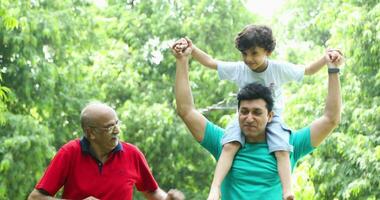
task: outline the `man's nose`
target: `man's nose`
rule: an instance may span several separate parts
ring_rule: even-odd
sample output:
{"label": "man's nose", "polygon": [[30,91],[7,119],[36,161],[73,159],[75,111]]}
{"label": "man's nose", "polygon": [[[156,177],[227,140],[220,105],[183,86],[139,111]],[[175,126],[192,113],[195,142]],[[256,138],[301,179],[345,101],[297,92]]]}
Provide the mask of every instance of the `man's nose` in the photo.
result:
{"label": "man's nose", "polygon": [[246,121],[251,122],[255,119],[254,118],[252,114],[253,113],[248,113],[247,116]]}
{"label": "man's nose", "polygon": [[115,134],[119,134],[120,132],[120,126],[115,126],[115,128],[114,128],[112,133]]}

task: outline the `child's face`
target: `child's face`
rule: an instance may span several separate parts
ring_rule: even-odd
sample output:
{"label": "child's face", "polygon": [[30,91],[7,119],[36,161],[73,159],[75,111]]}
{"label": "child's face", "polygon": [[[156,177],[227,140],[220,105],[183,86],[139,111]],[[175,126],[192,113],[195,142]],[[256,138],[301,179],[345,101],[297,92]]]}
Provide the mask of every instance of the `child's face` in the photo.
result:
{"label": "child's face", "polygon": [[248,67],[249,65],[249,68],[256,72],[261,72],[265,70],[267,66],[266,60],[267,58],[271,53],[264,49],[265,48],[258,47],[254,47],[256,48],[251,48],[243,52],[242,53],[243,60]]}

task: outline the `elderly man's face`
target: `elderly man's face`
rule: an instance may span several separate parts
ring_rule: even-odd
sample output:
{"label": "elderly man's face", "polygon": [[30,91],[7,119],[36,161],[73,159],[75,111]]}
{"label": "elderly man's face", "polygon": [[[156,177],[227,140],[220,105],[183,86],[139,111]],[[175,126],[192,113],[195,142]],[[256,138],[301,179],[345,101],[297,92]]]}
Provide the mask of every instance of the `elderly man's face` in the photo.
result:
{"label": "elderly man's face", "polygon": [[93,117],[93,121],[91,127],[94,131],[91,137],[92,142],[103,150],[106,151],[110,151],[116,147],[118,143],[119,139],[118,140],[118,135],[120,131],[119,126],[119,121],[115,111],[113,109],[106,107],[95,107],[92,111]]}
{"label": "elderly man's face", "polygon": [[268,112],[266,106],[266,102],[262,99],[257,99],[255,100],[244,100],[240,102],[239,115],[239,121],[240,127],[247,139],[247,141],[255,141],[256,139],[260,139],[265,138],[265,130],[267,123],[271,121],[274,112]]}

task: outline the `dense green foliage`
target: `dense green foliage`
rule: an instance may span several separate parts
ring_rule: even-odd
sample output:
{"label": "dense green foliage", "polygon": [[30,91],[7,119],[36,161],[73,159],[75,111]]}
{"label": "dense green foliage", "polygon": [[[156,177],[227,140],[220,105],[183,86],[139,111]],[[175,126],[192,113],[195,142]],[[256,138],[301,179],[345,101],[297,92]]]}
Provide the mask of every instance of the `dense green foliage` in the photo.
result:
{"label": "dense green foliage", "polygon": [[[380,63],[379,57],[380,53],[380,3],[376,1],[358,1],[354,0],[342,1],[337,0],[331,1],[294,1],[287,7],[288,11],[294,8],[295,16],[289,21],[288,32],[296,35],[300,40],[311,41],[313,45],[320,46],[341,47],[347,59],[345,69],[341,76],[344,107],[341,125],[336,131],[319,149],[309,161],[310,165],[309,174],[315,189],[315,199],[380,199],[380,193],[380,141],[380,73],[379,69]],[[316,113],[314,108],[322,106],[323,102],[317,98],[324,93],[318,85],[325,80],[322,79],[315,84],[307,84],[301,87],[302,98],[291,103],[292,110],[288,113],[295,127],[302,120],[308,121],[319,114],[320,108]]]}
{"label": "dense green foliage", "polygon": [[[238,0],[136,1],[109,0],[107,5],[102,6],[90,0],[31,1],[1,0],[0,5],[0,199],[25,199],[42,174],[57,149],[70,139],[81,137],[79,114],[82,107],[93,99],[103,101],[115,107],[123,124],[122,139],[138,146],[144,153],[160,186],[166,190],[173,187],[181,189],[189,199],[205,199],[214,169],[214,160],[192,138],[176,114],[173,92],[175,61],[167,47],[177,38],[187,36],[198,46],[218,59],[235,60],[240,58],[234,47],[233,41],[236,34],[244,25],[251,23],[267,23],[251,13]],[[344,51],[347,61],[341,77],[344,99],[344,108],[341,125],[325,143],[299,166],[295,173],[298,199],[380,199],[380,90],[379,58],[380,52],[380,5],[377,1],[339,0],[329,1],[293,0],[274,20],[272,26],[277,36],[278,44],[274,57],[298,63],[305,63],[322,55],[326,46],[339,47]],[[289,99],[285,113],[287,123],[293,128],[299,128],[309,123],[322,113],[326,88],[326,74],[321,72],[315,76],[305,78],[303,85],[289,85],[287,92]],[[191,62],[191,77],[196,105],[201,109],[221,101],[237,88],[233,84],[218,81],[216,73]],[[208,119],[224,126],[235,110],[207,112]],[[137,193],[135,199],[141,199]]]}

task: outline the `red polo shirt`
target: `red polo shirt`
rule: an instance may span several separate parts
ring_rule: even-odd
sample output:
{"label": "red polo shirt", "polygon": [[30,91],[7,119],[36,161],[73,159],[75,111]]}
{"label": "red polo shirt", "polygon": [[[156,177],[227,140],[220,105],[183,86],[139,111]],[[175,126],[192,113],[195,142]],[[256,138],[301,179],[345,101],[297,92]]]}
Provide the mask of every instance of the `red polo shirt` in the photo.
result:
{"label": "red polo shirt", "polygon": [[109,200],[121,199],[132,200],[133,196],[133,188],[135,185],[138,191],[154,191],[159,187],[156,182],[143,155],[138,148],[128,143],[120,142],[110,154],[108,160],[103,164],[93,156],[89,147],[89,143],[86,138],[71,141],[64,145],[55,156],[46,170],[44,175],[35,188],[46,192],[53,197],[63,185],[64,189],[62,198],[73,199],[83,199],[89,196],[93,196],[103,200],[111,199]]}

